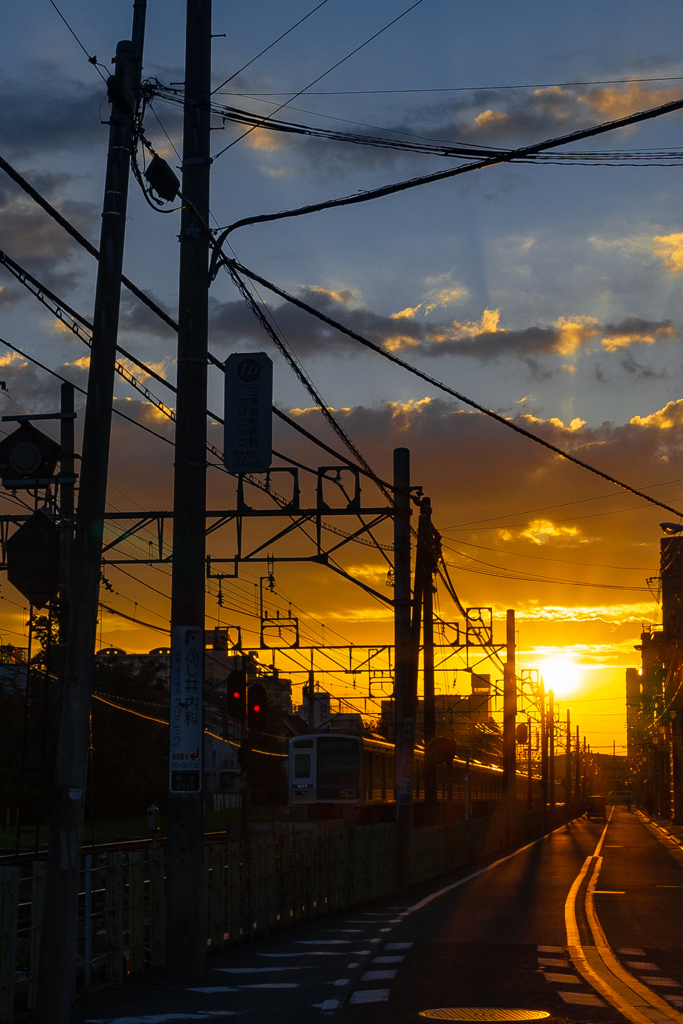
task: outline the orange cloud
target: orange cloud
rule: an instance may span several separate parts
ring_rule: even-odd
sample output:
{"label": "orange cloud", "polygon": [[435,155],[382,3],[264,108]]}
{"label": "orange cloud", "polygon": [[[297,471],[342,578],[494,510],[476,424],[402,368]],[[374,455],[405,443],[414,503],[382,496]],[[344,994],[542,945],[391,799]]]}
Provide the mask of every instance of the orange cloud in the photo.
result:
{"label": "orange cloud", "polygon": [[646,90],[640,83],[629,83],[623,86],[609,86],[601,89],[593,90],[578,98],[579,102],[608,119],[616,119],[627,116],[638,111],[663,104],[679,97],[679,91],[674,89]]}
{"label": "orange cloud", "polygon": [[660,430],[666,430],[683,425],[683,399],[679,399],[670,402],[660,410],[646,416],[637,415],[631,418],[629,423],[635,426],[654,427]]}
{"label": "orange cloud", "polygon": [[479,127],[488,127],[494,124],[507,120],[508,116],[505,112],[498,112],[488,109],[475,116],[475,124]]}

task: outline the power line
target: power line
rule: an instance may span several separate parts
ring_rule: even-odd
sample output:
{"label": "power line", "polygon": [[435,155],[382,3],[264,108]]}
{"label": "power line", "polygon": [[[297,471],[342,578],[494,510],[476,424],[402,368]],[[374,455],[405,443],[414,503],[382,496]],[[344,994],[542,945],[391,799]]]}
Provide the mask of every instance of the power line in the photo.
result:
{"label": "power line", "polygon": [[[421,4],[424,0],[416,0],[413,4],[354,49],[316,78],[305,87],[294,94],[291,98],[294,99],[306,92],[311,87],[316,84],[350,58],[392,26],[416,7]],[[252,127],[242,135],[219,151],[212,159],[214,161],[243,138],[255,129]],[[277,113],[281,109],[288,105],[289,100],[277,107],[273,113]]]}
{"label": "power line", "polygon": [[[683,519],[683,513],[581,460],[519,425],[456,391],[433,377],[335,320],[241,265],[224,257],[240,274],[257,281],[271,291],[302,309],[361,344],[435,387],[500,423],[509,429],[526,437],[565,459],[597,475],[615,485]],[[683,99],[679,105],[683,106]]]}
{"label": "power line", "polygon": [[54,0],[49,0],[49,2],[56,12],[81,49],[86,56],[89,63],[93,65],[100,76],[106,84],[108,78],[102,73],[101,66],[98,62],[96,56],[91,56],[63,14],[58,7]]}
{"label": "power line", "polygon": [[528,146],[491,155],[481,160],[427,175],[423,175],[374,189],[327,201],[273,214],[260,215],[241,219],[228,226],[216,242],[211,270],[215,274],[218,263],[227,258],[222,252],[222,246],[229,235],[239,227],[296,217],[323,210],[353,205],[388,196],[426,184],[448,179],[466,173],[502,163],[511,163],[541,152],[651,119],[676,110],[683,108],[683,99],[681,99],[624,117]]}
{"label": "power line", "polygon": [[[310,96],[378,95],[437,93],[503,91],[601,85],[683,81],[683,76],[671,76],[669,77],[627,78],[623,79],[559,82],[513,85],[493,85],[473,87],[445,87],[386,89],[348,90],[324,91],[305,91]],[[291,90],[280,92],[228,92],[224,94],[250,98],[289,96],[294,98],[297,94]]]}
{"label": "power line", "polygon": [[247,68],[272,48],[306,20],[313,14],[328,2],[328,0],[323,0],[320,3],[274,40],[254,57],[241,67],[211,92],[212,95],[239,75]]}

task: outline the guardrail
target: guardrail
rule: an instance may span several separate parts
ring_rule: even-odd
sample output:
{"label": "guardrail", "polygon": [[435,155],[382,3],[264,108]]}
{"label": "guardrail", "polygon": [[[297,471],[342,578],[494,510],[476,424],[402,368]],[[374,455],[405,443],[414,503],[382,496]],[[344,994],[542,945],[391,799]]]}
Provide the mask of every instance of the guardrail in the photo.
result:
{"label": "guardrail", "polygon": [[[207,840],[205,866],[207,874],[207,945],[212,949],[249,940],[256,935],[391,895],[395,884],[395,824],[391,823],[347,828],[319,827],[302,831],[286,825],[280,831],[253,836],[246,843]],[[78,914],[76,995],[82,994],[165,966],[165,847],[153,842],[131,849],[111,849],[83,856]],[[25,861],[17,866],[0,867],[0,1024],[12,1024],[16,1012],[35,1008],[45,870],[45,861]],[[543,834],[540,809],[512,816],[500,812],[492,816],[413,830],[410,851],[410,882],[415,885]],[[573,816],[557,807],[552,828]]]}

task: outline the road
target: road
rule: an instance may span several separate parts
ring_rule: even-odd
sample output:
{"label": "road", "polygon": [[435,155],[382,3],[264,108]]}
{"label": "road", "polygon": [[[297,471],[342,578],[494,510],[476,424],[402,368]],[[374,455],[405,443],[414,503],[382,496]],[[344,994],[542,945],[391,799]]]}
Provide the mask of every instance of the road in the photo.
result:
{"label": "road", "polygon": [[635,1024],[683,1024],[683,929],[683,870],[637,815],[617,809],[609,823],[580,819],[539,841],[476,872],[468,871],[410,892],[407,899],[391,900],[315,922],[210,958],[207,975],[199,984],[152,977],[85,999],[74,1007],[73,1024],[156,1024],[195,1020],[267,1024],[419,1024],[421,1011],[444,1008],[515,1009],[547,1013],[552,1021],[585,1024],[611,1024],[629,1019]]}

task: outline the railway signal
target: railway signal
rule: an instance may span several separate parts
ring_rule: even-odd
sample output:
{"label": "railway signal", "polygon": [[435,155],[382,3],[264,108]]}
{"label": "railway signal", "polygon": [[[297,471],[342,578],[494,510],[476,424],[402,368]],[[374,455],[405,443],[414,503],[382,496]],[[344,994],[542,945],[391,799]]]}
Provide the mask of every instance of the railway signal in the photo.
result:
{"label": "railway signal", "polygon": [[246,715],[246,705],[247,677],[244,671],[237,670],[230,673],[227,682],[227,714],[232,718],[238,721],[243,722]]}
{"label": "railway signal", "polygon": [[267,708],[266,689],[260,684],[252,684],[248,690],[247,713],[247,724],[249,729],[253,732],[263,732],[266,725]]}

